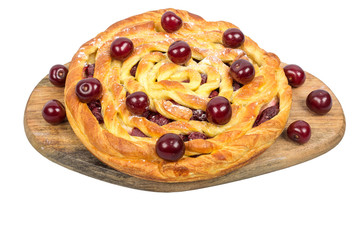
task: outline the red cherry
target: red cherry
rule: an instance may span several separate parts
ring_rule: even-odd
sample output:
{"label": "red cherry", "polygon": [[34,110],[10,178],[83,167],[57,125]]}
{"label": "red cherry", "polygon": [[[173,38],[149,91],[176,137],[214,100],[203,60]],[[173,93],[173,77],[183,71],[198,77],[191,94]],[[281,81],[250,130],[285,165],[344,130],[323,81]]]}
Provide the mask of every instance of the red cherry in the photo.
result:
{"label": "red cherry", "polygon": [[140,91],[130,94],[126,99],[126,105],[128,110],[132,113],[138,115],[140,115],[144,113],[148,110],[150,103],[150,101],[146,93]]}
{"label": "red cherry", "polygon": [[304,144],[304,143],[308,142],[311,136],[311,130],[310,126],[307,122],[300,120],[299,120],[290,124],[287,130],[287,134],[290,139],[300,144]]}
{"label": "red cherry", "polygon": [[181,18],[173,12],[172,11],[168,11],[164,13],[161,18],[161,24],[164,30],[169,33],[175,32],[181,28],[183,23]]}
{"label": "red cherry", "polygon": [[226,98],[221,96],[218,96],[213,98],[208,102],[206,111],[206,115],[209,122],[220,125],[223,125],[229,122],[231,119],[232,114],[232,110],[230,102]]}
{"label": "red cherry", "polygon": [[306,100],[306,103],[309,109],[314,112],[318,114],[323,115],[327,113],[331,110],[332,106],[332,99],[330,95],[327,91],[319,89],[311,92],[308,96]]}
{"label": "red cherry", "polygon": [[110,49],[110,53],[112,57],[113,58],[118,60],[121,61],[125,60],[132,52],[134,48],[133,42],[129,39],[124,37],[122,37],[115,39],[112,43]]}
{"label": "red cherry", "polygon": [[62,103],[57,100],[54,99],[47,102],[44,106],[42,110],[42,115],[45,120],[49,123],[55,125],[59,124],[65,120],[66,116],[66,112],[64,107]]}
{"label": "red cherry", "polygon": [[186,64],[190,59],[192,55],[191,49],[189,45],[185,42],[180,40],[173,43],[170,46],[167,54],[169,58],[173,63],[181,65]]}
{"label": "red cherry", "polygon": [[302,68],[297,65],[293,64],[291,64],[284,67],[284,72],[288,80],[289,85],[296,88],[297,87],[301,86],[305,81],[306,77],[305,73]]}
{"label": "red cherry", "polygon": [[245,41],[245,37],[244,35],[239,29],[235,28],[228,28],[223,34],[222,41],[224,46],[230,48],[237,48],[241,46],[244,42]]}
{"label": "red cherry", "polygon": [[239,59],[234,62],[233,63],[230,67],[230,74],[233,79],[243,85],[248,83],[252,81],[255,75],[255,70],[253,65],[248,61],[243,59]]}
{"label": "red cherry", "polygon": [[88,78],[81,80],[77,83],[75,91],[80,101],[86,103],[97,100],[101,97],[102,93],[102,86],[99,80],[95,78]]}
{"label": "red cherry", "polygon": [[58,64],[51,67],[51,68],[49,72],[49,79],[52,84],[56,86],[61,87],[65,86],[66,76],[67,78],[68,71],[67,67],[63,65]]}
{"label": "red cherry", "polygon": [[155,148],[156,148],[156,152],[159,157],[164,159],[168,161],[176,161],[178,160],[184,155],[185,151],[185,145],[183,141],[179,135],[171,133],[167,133],[162,136],[157,140]]}

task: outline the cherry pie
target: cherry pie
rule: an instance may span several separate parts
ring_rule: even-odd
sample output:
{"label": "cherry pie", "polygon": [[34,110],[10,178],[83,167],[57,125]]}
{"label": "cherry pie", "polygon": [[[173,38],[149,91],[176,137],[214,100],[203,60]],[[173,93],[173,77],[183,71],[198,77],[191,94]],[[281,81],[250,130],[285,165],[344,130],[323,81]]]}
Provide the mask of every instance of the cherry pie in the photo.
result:
{"label": "cherry pie", "polygon": [[185,182],[209,179],[223,175],[243,166],[267,149],[283,131],[290,111],[292,93],[278,57],[259,48],[257,44],[241,32],[235,25],[223,21],[209,22],[198,16],[185,11],[172,9],[165,9],[143,13],[115,23],[106,30],[81,46],[71,61],[65,87],[65,101],[67,117],[75,133],[92,154],[104,163],[121,172],[148,180],[167,182]]}

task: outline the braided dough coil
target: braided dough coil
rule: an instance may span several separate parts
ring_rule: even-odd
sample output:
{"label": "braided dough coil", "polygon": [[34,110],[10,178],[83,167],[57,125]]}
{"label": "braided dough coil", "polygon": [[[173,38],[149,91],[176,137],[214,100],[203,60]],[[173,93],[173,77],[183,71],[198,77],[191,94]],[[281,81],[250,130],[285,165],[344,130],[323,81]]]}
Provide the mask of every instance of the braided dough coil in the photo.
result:
{"label": "braided dough coil", "polygon": [[[263,50],[246,35],[245,42],[237,49],[225,48],[222,44],[222,34],[226,30],[237,26],[223,21],[209,22],[198,16],[185,11],[172,9],[164,9],[144,13],[115,23],[106,30],[81,46],[71,61],[65,87],[65,101],[67,117],[75,133],[91,153],[104,163],[124,173],[148,180],[167,182],[183,182],[209,179],[223,175],[241,167],[268,148],[283,131],[289,114],[291,103],[291,89],[280,65],[280,61],[276,55]],[[100,125],[86,104],[79,101],[75,92],[76,83],[84,78],[83,67],[89,64],[95,64],[94,77],[100,80],[104,90],[101,100],[104,123]],[[188,134],[192,132],[201,132],[210,138],[185,142],[186,151],[184,156],[176,162],[169,162],[158,157],[155,150],[155,145],[158,138],[167,133]],[[206,121],[191,121],[192,109],[206,110],[209,94],[216,89],[232,103],[232,119],[226,125],[216,125]],[[149,96],[151,109],[174,121],[161,126],[140,116],[132,115],[126,108],[125,101],[127,92],[143,91]],[[253,63],[256,72],[253,81],[234,91],[232,85],[232,79],[229,74],[229,65],[241,57]],[[193,58],[184,66],[174,64],[168,58],[166,54],[170,44],[178,40],[186,41],[191,47]],[[111,58],[109,49],[112,42],[116,37],[128,37],[134,44],[134,52],[123,62]],[[162,14],[169,10],[174,11],[183,21],[183,27],[173,33],[168,33],[163,30],[160,23]],[[271,119],[253,128],[254,123],[261,110],[275,98],[279,103],[279,113]],[[136,127],[149,137],[130,136],[130,131]],[[201,84],[201,74],[207,74],[207,83]],[[132,67],[138,63],[135,77],[130,74]]]}

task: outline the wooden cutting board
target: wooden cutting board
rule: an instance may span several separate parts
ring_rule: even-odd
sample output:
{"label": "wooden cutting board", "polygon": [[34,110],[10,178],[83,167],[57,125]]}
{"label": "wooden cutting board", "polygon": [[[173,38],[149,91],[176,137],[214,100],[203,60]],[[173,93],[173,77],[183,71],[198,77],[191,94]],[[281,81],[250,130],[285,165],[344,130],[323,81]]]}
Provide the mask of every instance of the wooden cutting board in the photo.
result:
{"label": "wooden cutting board", "polygon": [[[303,145],[299,145],[286,138],[286,130],[268,150],[244,167],[219,178],[209,180],[186,183],[161,183],[139,179],[114,170],[102,163],[87,150],[73,132],[68,122],[55,126],[48,124],[42,117],[42,107],[48,100],[57,99],[63,103],[63,94],[64,88],[55,87],[49,81],[47,76],[39,82],[30,96],[26,106],[24,117],[24,124],[26,135],[30,142],[37,151],[50,160],[67,168],[94,178],[127,187],[144,190],[162,192],[171,192],[191,190],[227,183],[271,172],[301,163],[314,158],[334,148],[343,137],[345,129],[345,118],[340,103],[333,93],[321,80],[306,72],[307,79],[303,86],[293,89],[293,103],[287,126],[295,120],[305,120],[310,124],[312,131],[312,136],[309,142]],[[308,110],[305,101],[308,94],[314,89],[324,89],[331,94],[333,101],[333,106],[330,112],[323,116],[316,115]]]}

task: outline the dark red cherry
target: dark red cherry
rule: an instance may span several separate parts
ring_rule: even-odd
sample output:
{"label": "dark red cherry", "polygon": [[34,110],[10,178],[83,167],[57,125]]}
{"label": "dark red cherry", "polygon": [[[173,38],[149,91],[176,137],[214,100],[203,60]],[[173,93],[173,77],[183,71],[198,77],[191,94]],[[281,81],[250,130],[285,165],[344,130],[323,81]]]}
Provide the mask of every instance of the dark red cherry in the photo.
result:
{"label": "dark red cherry", "polygon": [[252,81],[255,75],[255,70],[253,65],[248,61],[243,59],[239,59],[239,60],[234,61],[232,65],[230,67],[230,74],[233,79],[243,85],[248,83]]}
{"label": "dark red cherry", "polygon": [[289,85],[296,88],[297,87],[301,86],[305,81],[306,77],[305,73],[302,68],[297,65],[293,64],[291,64],[284,67],[284,72],[288,80]]}
{"label": "dark red cherry", "polygon": [[173,12],[172,11],[168,11],[164,13],[161,18],[161,24],[164,30],[169,33],[175,32],[181,28],[183,23],[181,18]]}
{"label": "dark red cherry", "polygon": [[171,133],[167,133],[162,136],[157,140],[156,147],[156,152],[159,157],[168,161],[176,161],[178,160],[184,155],[185,151],[185,146],[183,141],[179,135]]}
{"label": "dark red cherry", "polygon": [[102,86],[99,80],[95,78],[87,78],[82,80],[81,80],[77,83],[75,91],[77,96],[81,102],[87,103],[100,99],[100,98],[102,94]]}
{"label": "dark red cherry", "polygon": [[300,120],[299,120],[290,124],[287,130],[287,134],[290,139],[300,144],[304,144],[304,143],[308,142],[311,136],[311,130],[310,126],[307,122]]}
{"label": "dark red cherry", "polygon": [[61,87],[65,86],[66,76],[67,78],[68,71],[67,67],[63,65],[58,64],[51,67],[51,68],[49,72],[49,79],[52,84],[56,86]]}
{"label": "dark red cherry", "polygon": [[180,40],[173,43],[170,46],[167,54],[169,58],[173,63],[177,64],[182,65],[188,62],[190,59],[192,55],[191,49],[189,45],[185,42]]}
{"label": "dark red cherry", "polygon": [[241,46],[245,40],[245,36],[244,35],[239,29],[235,28],[228,28],[223,34],[222,41],[224,46],[230,48],[237,48]]}
{"label": "dark red cherry", "polygon": [[54,125],[59,124],[65,120],[66,116],[66,112],[64,107],[62,103],[57,100],[54,99],[47,102],[44,106],[42,110],[42,115],[45,120],[49,123]]}
{"label": "dark red cherry", "polygon": [[110,53],[112,57],[113,58],[122,61],[126,59],[132,52],[134,48],[133,42],[129,39],[124,37],[122,37],[115,39],[112,43],[110,49]]}
{"label": "dark red cherry", "polygon": [[314,112],[321,115],[328,113],[332,107],[332,99],[330,95],[327,91],[319,89],[311,92],[308,96],[306,100],[306,103],[309,109]]}
{"label": "dark red cherry", "polygon": [[216,124],[223,125],[229,122],[231,118],[232,114],[232,110],[230,102],[224,97],[220,96],[218,96],[213,98],[208,102],[206,110],[206,115],[209,122]]}
{"label": "dark red cherry", "polygon": [[130,94],[126,99],[126,105],[128,110],[132,113],[138,115],[140,115],[147,111],[149,107],[150,103],[150,101],[146,93],[140,91]]}

